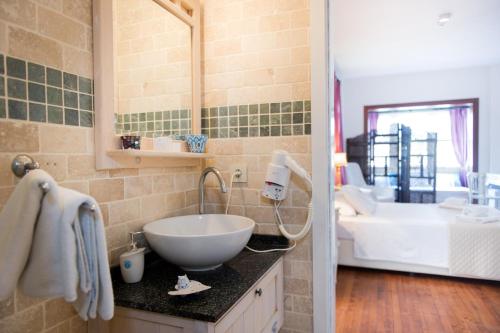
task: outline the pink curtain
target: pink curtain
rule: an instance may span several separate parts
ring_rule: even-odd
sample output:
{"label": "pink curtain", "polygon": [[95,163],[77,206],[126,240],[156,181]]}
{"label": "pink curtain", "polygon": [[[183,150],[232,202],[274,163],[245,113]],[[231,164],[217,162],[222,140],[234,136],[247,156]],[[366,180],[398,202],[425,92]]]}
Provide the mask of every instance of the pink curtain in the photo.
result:
{"label": "pink curtain", "polygon": [[460,166],[459,177],[461,186],[467,186],[467,176],[468,154],[468,145],[467,124],[467,120],[468,108],[464,107],[458,107],[450,110],[451,128],[451,137],[455,155]]}
{"label": "pink curtain", "polygon": [[377,129],[377,124],[379,115],[378,112],[368,112],[368,120],[367,118],[368,124],[368,132],[370,132]]}
{"label": "pink curtain", "polygon": [[[335,153],[340,152],[344,152],[344,144],[342,124],[341,99],[341,83],[335,74],[334,85],[334,122],[335,144]],[[345,184],[345,178],[344,169],[345,168],[341,167],[340,178],[336,174],[335,184]]]}

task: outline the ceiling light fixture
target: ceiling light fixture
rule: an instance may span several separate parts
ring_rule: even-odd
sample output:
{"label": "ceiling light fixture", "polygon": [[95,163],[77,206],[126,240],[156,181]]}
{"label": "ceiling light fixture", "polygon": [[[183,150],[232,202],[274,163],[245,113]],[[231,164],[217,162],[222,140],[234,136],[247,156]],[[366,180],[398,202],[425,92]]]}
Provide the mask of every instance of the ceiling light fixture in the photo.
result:
{"label": "ceiling light fixture", "polygon": [[437,22],[439,26],[443,26],[450,21],[452,14],[450,12],[446,12],[439,15],[438,18]]}

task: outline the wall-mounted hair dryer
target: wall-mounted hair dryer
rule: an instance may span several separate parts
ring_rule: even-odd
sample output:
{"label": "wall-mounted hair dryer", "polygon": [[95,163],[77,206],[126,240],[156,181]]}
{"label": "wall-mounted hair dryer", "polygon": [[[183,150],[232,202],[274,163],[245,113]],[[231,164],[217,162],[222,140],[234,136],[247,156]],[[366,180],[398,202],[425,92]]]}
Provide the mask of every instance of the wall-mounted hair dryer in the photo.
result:
{"label": "wall-mounted hair dryer", "polygon": [[268,166],[264,186],[262,190],[262,195],[267,198],[274,200],[275,213],[277,218],[279,230],[287,238],[291,240],[298,240],[304,237],[308,232],[311,226],[312,220],[312,199],[308,205],[308,215],[306,223],[303,229],[297,234],[291,234],[287,232],[283,224],[279,211],[279,207],[281,203],[286,197],[289,185],[291,172],[293,172],[306,181],[312,189],[312,181],[310,176],[305,169],[300,166],[289,154],[289,153],[283,150],[275,150],[273,154],[272,160]]}

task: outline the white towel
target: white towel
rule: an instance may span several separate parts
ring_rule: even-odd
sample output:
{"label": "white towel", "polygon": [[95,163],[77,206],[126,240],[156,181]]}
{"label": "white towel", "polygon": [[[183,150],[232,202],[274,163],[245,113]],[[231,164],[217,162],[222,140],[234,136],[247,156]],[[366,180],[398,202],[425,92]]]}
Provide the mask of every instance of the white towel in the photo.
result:
{"label": "white towel", "polygon": [[491,223],[500,221],[500,211],[492,207],[487,206],[483,205],[469,205],[464,208],[461,214],[457,216],[457,222],[474,223]]}
{"label": "white towel", "polygon": [[[104,228],[99,207],[93,198],[75,191],[59,187],[47,174],[39,170],[34,170],[20,182],[31,182],[33,177],[37,177],[36,182],[48,181],[50,189],[43,199],[33,238],[28,244],[31,251],[28,261],[19,261],[19,265],[26,266],[20,280],[20,288],[26,295],[36,297],[63,297],[67,302],[72,302],[82,319],[95,318],[97,313],[105,320],[111,319],[113,315],[113,295],[107,254]],[[35,220],[18,220],[18,224],[35,226]],[[93,205],[96,207],[94,213],[88,208]]]}
{"label": "white towel", "polygon": [[439,203],[439,207],[442,208],[452,209],[461,210],[468,204],[468,200],[464,198],[455,197],[446,198],[443,202]]}

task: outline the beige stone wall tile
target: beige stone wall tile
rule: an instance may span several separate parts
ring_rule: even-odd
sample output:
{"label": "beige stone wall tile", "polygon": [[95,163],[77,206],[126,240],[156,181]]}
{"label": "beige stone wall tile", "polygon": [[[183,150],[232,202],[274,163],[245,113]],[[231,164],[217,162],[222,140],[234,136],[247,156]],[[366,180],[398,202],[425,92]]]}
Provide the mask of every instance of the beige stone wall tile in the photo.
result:
{"label": "beige stone wall tile", "polygon": [[136,220],[140,218],[140,199],[134,199],[130,200],[118,201],[109,203],[109,224],[118,224]]}
{"label": "beige stone wall tile", "polygon": [[285,315],[284,328],[287,328],[297,330],[304,332],[313,332],[313,319],[311,315],[301,314],[300,313],[288,312],[286,310]]}
{"label": "beige stone wall tile", "polygon": [[6,154],[0,154],[0,186],[10,186],[14,185],[14,176],[11,170],[10,166],[14,155]]}
{"label": "beige stone wall tile", "polygon": [[106,228],[106,238],[108,250],[110,249],[114,249],[122,247],[128,244],[129,239],[128,236],[128,230],[126,224],[120,224],[116,225],[110,226]]}
{"label": "beige stone wall tile", "polygon": [[14,297],[11,297],[6,300],[2,301],[0,301],[0,320],[4,318],[13,314],[14,314],[15,309],[14,304]]}
{"label": "beige stone wall tile", "polygon": [[15,333],[38,332],[42,332],[44,323],[43,308],[42,304],[34,307],[32,307],[26,310],[19,312],[0,321],[0,332],[5,333]]}
{"label": "beige stone wall tile", "polygon": [[106,226],[109,225],[109,204],[104,203],[99,205],[101,212],[103,220],[103,224]]}
{"label": "beige stone wall tile", "polygon": [[0,52],[6,53],[8,49],[7,28],[6,24],[2,22],[0,22]]}
{"label": "beige stone wall tile", "polygon": [[63,0],[63,12],[64,14],[84,23],[89,26],[92,26],[92,0]]}
{"label": "beige stone wall tile", "polygon": [[86,194],[89,194],[89,182],[87,181],[65,181],[58,184],[60,185],[67,188]]}
{"label": "beige stone wall tile", "polygon": [[88,325],[87,322],[83,321],[79,316],[76,316],[72,318],[70,322],[70,333],[87,333],[87,329]]}
{"label": "beige stone wall tile", "polygon": [[156,175],[152,177],[152,182],[153,186],[152,191],[154,193],[166,193],[174,191],[175,188],[174,184],[174,180],[175,176],[171,174],[166,174],[168,175]]}
{"label": "beige stone wall tile", "polygon": [[309,281],[307,280],[293,278],[289,278],[285,277],[284,282],[284,290],[285,294],[289,294],[306,296],[309,295]]}
{"label": "beige stone wall tile", "polygon": [[36,21],[33,19],[36,15],[36,6],[32,3],[25,0],[5,0],[0,2],[0,18],[5,21],[21,26],[28,29],[34,30],[36,27]]}
{"label": "beige stone wall tile", "polygon": [[75,315],[75,311],[72,305],[68,303],[63,299],[60,298],[58,299],[51,300],[45,303],[45,327],[48,328],[53,326],[65,320],[66,320]]}
{"label": "beige stone wall tile", "polygon": [[[68,72],[73,73],[84,76],[89,78],[93,78],[93,62],[92,53],[88,51],[73,47],[69,46],[63,46],[63,69]],[[79,45],[84,48],[85,47],[85,43]]]}
{"label": "beige stone wall tile", "polygon": [[98,202],[104,202],[120,200],[124,200],[124,180],[120,178],[121,179],[99,179],[90,181],[90,195],[94,197]]}
{"label": "beige stone wall tile", "polygon": [[64,181],[67,177],[67,168],[68,164],[67,160],[67,156],[58,154],[36,154],[31,156],[39,163],[41,168],[52,176],[57,182]]}
{"label": "beige stone wall tile", "polygon": [[165,200],[165,195],[161,194],[152,195],[141,197],[141,210],[142,218],[149,221],[163,217],[167,211],[167,206]]}
{"label": "beige stone wall tile", "polygon": [[84,178],[91,177],[95,175],[95,155],[89,155],[68,155],[68,177],[72,179],[80,178]]}
{"label": "beige stone wall tile", "polygon": [[86,40],[85,31],[85,27],[73,20],[67,18],[67,17],[56,12],[40,6],[37,11],[38,32],[46,36],[76,47],[80,47],[85,44]]}
{"label": "beige stone wall tile", "polygon": [[175,189],[177,191],[184,191],[191,190],[195,188],[195,178],[194,174],[179,174],[174,177]]}
{"label": "beige stone wall tile", "polygon": [[38,132],[38,126],[33,124],[7,121],[0,121],[0,146],[3,152],[23,152],[27,153],[39,151]]}
{"label": "beige stone wall tile", "polygon": [[138,177],[128,177],[124,178],[125,190],[125,198],[132,198],[152,194],[152,176],[140,176]]}
{"label": "beige stone wall tile", "polygon": [[14,187],[0,187],[0,209],[3,208],[3,207],[7,201],[14,189]]}
{"label": "beige stone wall tile", "polygon": [[112,169],[110,170],[109,171],[109,175],[111,178],[116,177],[123,177],[138,176],[139,174],[139,169]]}
{"label": "beige stone wall tile", "polygon": [[87,149],[87,133],[85,129],[76,127],[51,125],[40,125],[40,148],[41,152],[52,153],[85,153]]}
{"label": "beige stone wall tile", "polygon": [[70,320],[67,320],[47,330],[45,333],[65,333],[70,332]]}
{"label": "beige stone wall tile", "polygon": [[165,199],[166,207],[168,211],[173,211],[182,209],[186,207],[186,205],[185,196],[181,193],[170,193],[166,195]]}
{"label": "beige stone wall tile", "polygon": [[49,8],[58,12],[61,12],[63,8],[63,0],[34,0],[34,2],[41,5]]}

